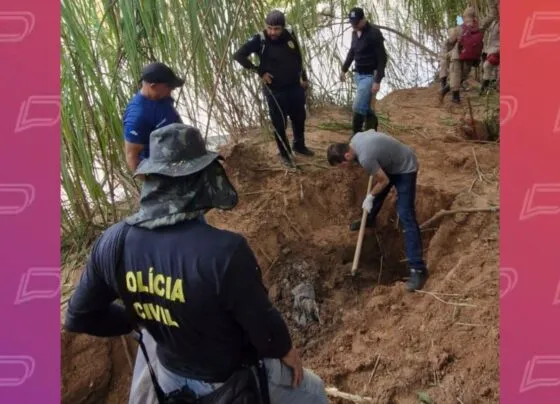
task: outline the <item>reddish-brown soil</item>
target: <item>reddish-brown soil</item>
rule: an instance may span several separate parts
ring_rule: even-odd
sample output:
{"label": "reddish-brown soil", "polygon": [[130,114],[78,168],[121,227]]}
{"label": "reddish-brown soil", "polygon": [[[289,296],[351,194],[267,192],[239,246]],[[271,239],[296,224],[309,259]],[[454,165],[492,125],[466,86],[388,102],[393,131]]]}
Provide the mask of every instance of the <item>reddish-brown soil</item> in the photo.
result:
{"label": "reddish-brown soil", "polygon": [[[394,206],[395,192],[388,198],[377,221],[377,229],[366,231],[358,273],[355,277],[349,276],[358,234],[349,232],[348,223],[361,217],[361,203],[365,194],[368,178],[360,168],[347,169],[329,168],[325,161],[325,150],[330,142],[348,140],[350,131],[341,127],[349,122],[349,112],[337,109],[310,112],[307,131],[308,145],[318,153],[315,158],[297,157],[302,169],[296,173],[284,171],[277,162],[275,145],[270,139],[256,134],[224,148],[225,166],[240,195],[239,205],[230,212],[211,212],[207,217],[213,225],[242,233],[247,237],[262,267],[271,298],[284,314],[306,365],[324,378],[328,385],[350,393],[371,397],[375,403],[418,403],[422,401],[436,403],[497,403],[499,395],[498,351],[499,287],[499,264],[498,213],[486,211],[446,215],[422,229],[425,255],[431,274],[424,293],[406,293],[402,280],[407,274],[402,238]],[[420,164],[417,194],[417,215],[420,225],[443,209],[480,209],[499,205],[498,171],[500,150],[495,143],[475,143],[458,138],[455,124],[463,113],[434,103],[437,89],[405,89],[392,93],[379,103],[378,108],[388,119],[380,128],[413,147],[417,152]],[[63,403],[125,403],[128,395],[130,368],[120,339],[109,340],[62,333]],[[315,288],[322,323],[300,328],[291,318],[293,300],[290,290],[304,279],[311,280]],[[483,103],[474,99],[475,110]]]}

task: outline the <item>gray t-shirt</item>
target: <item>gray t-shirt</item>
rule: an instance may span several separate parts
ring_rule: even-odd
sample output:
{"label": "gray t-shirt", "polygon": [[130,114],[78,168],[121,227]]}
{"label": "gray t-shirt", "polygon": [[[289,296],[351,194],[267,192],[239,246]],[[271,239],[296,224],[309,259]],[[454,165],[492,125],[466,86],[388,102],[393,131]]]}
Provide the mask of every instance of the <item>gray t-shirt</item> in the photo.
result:
{"label": "gray t-shirt", "polygon": [[369,131],[355,133],[350,142],[350,146],[355,152],[360,165],[372,176],[380,166],[386,174],[403,174],[416,172],[418,168],[417,158],[413,150],[408,146],[400,142],[396,139],[384,133],[368,130]]}

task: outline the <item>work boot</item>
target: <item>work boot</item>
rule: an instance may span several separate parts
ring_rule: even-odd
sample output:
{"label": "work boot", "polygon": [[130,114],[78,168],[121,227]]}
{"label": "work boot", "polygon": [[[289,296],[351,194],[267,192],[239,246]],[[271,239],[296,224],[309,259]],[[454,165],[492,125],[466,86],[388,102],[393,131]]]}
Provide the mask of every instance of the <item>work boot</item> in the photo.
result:
{"label": "work boot", "polygon": [[365,130],[368,130],[373,129],[377,132],[378,124],[378,119],[376,114],[372,111],[371,111],[367,113],[365,123]]}
{"label": "work boot", "polygon": [[364,116],[361,114],[354,113],[352,122],[352,126],[353,134],[355,134],[362,131],[363,130]]}
{"label": "work boot", "polygon": [[442,78],[442,84],[441,88],[439,92],[439,102],[442,103],[445,96],[450,90],[450,86],[447,83],[447,81],[445,77],[443,80]]}
{"label": "work boot", "polygon": [[[350,224],[350,231],[352,232],[359,231],[361,224],[361,219]],[[368,216],[366,220],[366,228],[373,228],[375,224],[375,220],[372,219]]]}
{"label": "work boot", "polygon": [[279,156],[283,165],[288,168],[295,168],[295,166],[294,164],[289,157],[281,154]]}
{"label": "work boot", "polygon": [[489,87],[490,81],[488,80],[483,80],[482,85],[480,89],[480,95],[484,95],[487,91]]}
{"label": "work boot", "polygon": [[428,269],[421,270],[415,269],[410,269],[410,277],[407,283],[407,291],[411,292],[422,289],[428,277]]}
{"label": "work boot", "polygon": [[453,91],[452,94],[452,102],[457,103],[455,104],[460,104],[461,101],[460,96],[460,91]]}
{"label": "work boot", "polygon": [[314,156],[315,153],[311,150],[309,149],[305,146],[300,146],[296,147],[295,145],[293,146],[292,147],[293,151],[296,153],[307,156]]}

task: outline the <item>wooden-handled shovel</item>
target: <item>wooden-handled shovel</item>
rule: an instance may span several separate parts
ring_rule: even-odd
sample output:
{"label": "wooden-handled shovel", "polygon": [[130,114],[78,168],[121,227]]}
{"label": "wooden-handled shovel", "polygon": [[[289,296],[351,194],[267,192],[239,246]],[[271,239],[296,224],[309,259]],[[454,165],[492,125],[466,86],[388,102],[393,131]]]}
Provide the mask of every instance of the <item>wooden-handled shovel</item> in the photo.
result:
{"label": "wooden-handled shovel", "polygon": [[[356,248],[351,272],[352,276],[354,276],[358,268],[362,245],[365,231],[368,213],[364,208],[363,211],[360,228],[358,236],[358,239]],[[373,185],[373,181],[374,177],[370,175],[368,183],[367,193],[366,195],[370,193]]]}
{"label": "wooden-handled shovel", "polygon": [[[365,209],[363,211],[359,233],[351,272],[352,276],[354,276],[358,268],[361,251],[365,230],[368,213]],[[370,175],[368,183],[367,192],[366,196],[370,193],[373,185],[374,176]],[[373,94],[371,102],[371,106],[373,110],[375,110],[376,98],[376,94]]]}

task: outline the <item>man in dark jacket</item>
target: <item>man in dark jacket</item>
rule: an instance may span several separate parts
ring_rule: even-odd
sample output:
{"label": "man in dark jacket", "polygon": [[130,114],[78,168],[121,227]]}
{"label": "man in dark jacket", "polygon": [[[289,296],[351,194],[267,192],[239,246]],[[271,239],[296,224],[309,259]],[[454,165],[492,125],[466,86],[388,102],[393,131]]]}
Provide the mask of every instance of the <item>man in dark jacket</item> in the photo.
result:
{"label": "man in dark jacket", "polygon": [[[138,213],[108,228],[95,242],[85,270],[69,302],[65,325],[66,330],[105,337],[129,334],[136,323],[142,328],[148,351],[156,353],[150,359],[163,393],[169,393],[186,387],[193,396],[205,396],[220,388],[243,366],[253,366],[258,359],[263,359],[268,373],[271,402],[327,403],[324,385],[318,377],[303,368],[281,314],[274,308],[267,296],[257,261],[245,238],[239,234],[215,228],[197,219],[203,213],[211,208],[231,209],[237,204],[237,194],[227,177],[217,154],[206,150],[200,131],[193,127],[175,123],[151,132],[149,157],[141,162],[135,174],[145,176]],[[129,403],[154,403],[153,392],[146,389],[150,384],[149,378],[143,381],[133,381]],[[142,374],[142,369],[135,369],[135,377]],[[138,357],[137,366],[147,363]],[[114,301],[119,298],[124,302],[124,307]]]}
{"label": "man in dark jacket", "polygon": [[[292,151],[307,156],[313,156],[313,152],[307,148],[305,143],[306,99],[305,90],[308,86],[308,80],[302,57],[301,49],[296,37],[291,28],[286,26],[285,14],[277,10],[272,10],[265,19],[266,27],[264,31],[255,35],[247,42],[240,47],[234,55],[234,59],[245,68],[253,71],[260,76],[264,84],[263,89],[268,105],[271,120],[275,130],[275,138],[283,163],[289,167],[293,166],[292,158]],[[291,148],[286,135],[287,120],[288,116],[291,120],[294,138]],[[250,54],[257,54],[260,61],[259,66],[255,66],[249,59]]]}
{"label": "man in dark jacket", "polygon": [[384,44],[384,37],[379,29],[367,21],[362,8],[356,7],[349,12],[349,20],[353,28],[351,45],[342,68],[341,81],[344,81],[350,66],[354,61],[354,77],[357,89],[356,95],[353,106],[353,116],[352,125],[354,134],[363,130],[378,129],[378,118],[371,106],[372,99],[379,90],[381,82],[385,75],[385,69],[387,61],[387,55]]}
{"label": "man in dark jacket", "polygon": [[174,100],[171,95],[172,91],[184,85],[184,79],[179,78],[170,67],[162,63],[157,62],[144,65],[140,82],[141,88],[128,103],[123,116],[123,128],[125,143],[126,162],[131,172],[135,171],[141,161],[149,156],[149,139],[151,131],[173,123],[183,123],[174,105]]}

